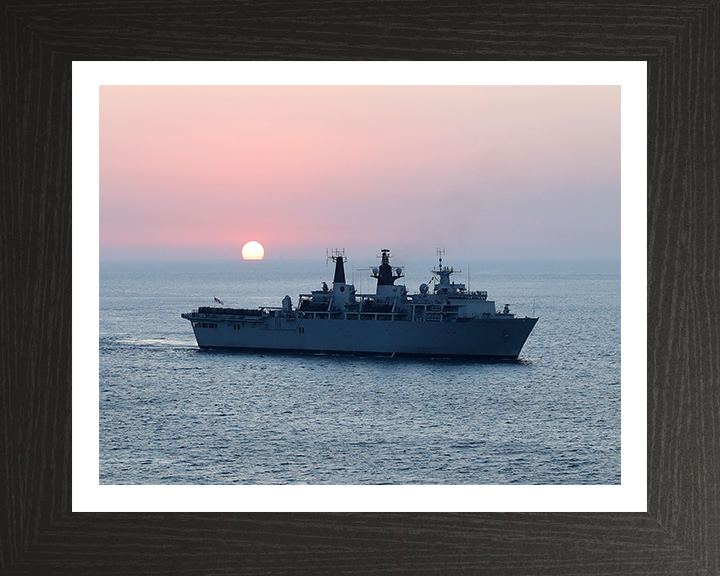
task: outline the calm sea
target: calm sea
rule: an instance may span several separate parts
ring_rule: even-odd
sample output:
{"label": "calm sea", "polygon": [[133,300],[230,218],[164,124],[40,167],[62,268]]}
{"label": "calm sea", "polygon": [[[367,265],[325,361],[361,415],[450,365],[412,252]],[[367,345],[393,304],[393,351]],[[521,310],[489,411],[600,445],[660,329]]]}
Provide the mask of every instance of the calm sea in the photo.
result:
{"label": "calm sea", "polygon": [[[332,269],[321,262],[260,261],[204,262],[100,263],[100,483],[106,484],[620,484],[620,267],[619,262],[470,262],[455,281],[468,283],[473,290],[486,290],[499,307],[510,302],[512,312],[522,316],[534,313],[541,318],[516,362],[489,362],[435,358],[420,359],[302,353],[279,354],[198,350],[189,324],[179,314],[220,299],[229,307],[279,306],[286,293],[294,298],[332,280]],[[408,290],[428,281],[434,261],[406,262]],[[347,262],[347,279],[366,292],[375,288],[364,269],[377,263]]]}

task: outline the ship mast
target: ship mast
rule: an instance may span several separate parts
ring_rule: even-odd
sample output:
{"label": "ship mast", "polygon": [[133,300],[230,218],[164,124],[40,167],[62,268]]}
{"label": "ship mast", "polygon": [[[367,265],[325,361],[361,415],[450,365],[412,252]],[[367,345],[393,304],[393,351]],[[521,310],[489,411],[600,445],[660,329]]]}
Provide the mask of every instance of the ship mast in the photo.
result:
{"label": "ship mast", "polygon": [[442,258],[445,253],[445,249],[438,248],[437,252],[439,259],[439,264],[437,270],[432,270],[433,274],[433,280],[437,279],[438,283],[441,285],[450,285],[450,277],[452,274],[461,272],[461,270],[456,270],[452,267],[443,266],[442,262]]}
{"label": "ship mast", "polygon": [[379,257],[381,260],[381,265],[377,268],[373,268],[371,276],[378,280],[378,286],[392,286],[397,279],[403,277],[403,273],[402,268],[393,269],[388,260],[394,255],[391,255],[389,249],[382,249]]}
{"label": "ship mast", "polygon": [[333,281],[334,285],[336,283],[345,284],[346,282],[344,268],[344,264],[347,260],[345,253],[345,249],[339,249],[335,248],[329,253],[326,251],[326,260],[332,260],[335,264],[335,271]]}

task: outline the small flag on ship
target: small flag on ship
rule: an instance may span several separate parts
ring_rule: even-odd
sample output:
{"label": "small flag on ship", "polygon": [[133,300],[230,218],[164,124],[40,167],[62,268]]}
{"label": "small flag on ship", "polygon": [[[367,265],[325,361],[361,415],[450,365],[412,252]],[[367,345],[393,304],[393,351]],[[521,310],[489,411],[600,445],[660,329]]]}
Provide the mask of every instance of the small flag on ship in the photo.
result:
{"label": "small flag on ship", "polygon": [[221,300],[216,297],[214,297],[214,301],[222,305],[224,305],[224,304]]}

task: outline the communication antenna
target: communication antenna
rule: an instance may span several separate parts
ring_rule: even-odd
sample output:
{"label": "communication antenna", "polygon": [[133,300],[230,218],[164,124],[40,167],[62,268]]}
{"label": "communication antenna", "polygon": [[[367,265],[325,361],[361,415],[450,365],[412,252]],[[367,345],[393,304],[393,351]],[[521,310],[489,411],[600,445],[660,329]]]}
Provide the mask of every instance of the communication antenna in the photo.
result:
{"label": "communication antenna", "polygon": [[343,248],[341,249],[335,248],[330,251],[326,247],[326,268],[330,259],[334,262],[341,258],[343,263],[347,262],[347,258],[345,254],[345,249]]}

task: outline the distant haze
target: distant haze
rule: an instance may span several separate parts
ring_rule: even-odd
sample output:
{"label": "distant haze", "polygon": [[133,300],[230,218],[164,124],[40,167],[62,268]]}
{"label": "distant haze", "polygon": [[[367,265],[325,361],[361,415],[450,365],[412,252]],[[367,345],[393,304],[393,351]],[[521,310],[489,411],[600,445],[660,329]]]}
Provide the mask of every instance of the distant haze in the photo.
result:
{"label": "distant haze", "polygon": [[620,86],[101,86],[100,95],[100,259],[241,259],[241,246],[253,239],[265,246],[265,259],[324,259],[326,248],[345,248],[349,258],[373,258],[381,248],[390,248],[399,258],[435,258],[435,247],[444,247],[452,260],[483,258],[620,258]]}

